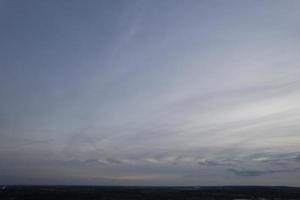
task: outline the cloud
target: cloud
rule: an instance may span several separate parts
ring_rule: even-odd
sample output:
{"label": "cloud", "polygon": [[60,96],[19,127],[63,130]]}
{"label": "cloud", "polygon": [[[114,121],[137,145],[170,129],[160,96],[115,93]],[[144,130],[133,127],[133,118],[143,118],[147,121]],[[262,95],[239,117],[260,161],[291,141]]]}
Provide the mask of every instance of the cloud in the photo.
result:
{"label": "cloud", "polygon": [[256,154],[249,156],[251,160],[255,162],[268,163],[269,163],[273,165],[279,164],[278,165],[286,164],[290,164],[296,161],[300,161],[300,157],[299,153],[291,152],[293,153],[264,153]]}
{"label": "cloud", "polygon": [[213,160],[209,160],[204,159],[200,160],[197,164],[203,166],[212,166],[210,167],[217,166],[226,166],[230,165],[230,166],[235,164],[239,162],[241,162],[241,160],[227,159]]}
{"label": "cloud", "polygon": [[271,170],[242,170],[230,169],[226,170],[238,176],[247,177],[260,176],[269,174],[280,173],[288,173],[299,172],[300,170],[300,168],[295,168],[291,169],[287,169]]}
{"label": "cloud", "polygon": [[113,158],[106,158],[105,161],[106,161],[110,164],[120,164],[124,163],[122,160]]}
{"label": "cloud", "polygon": [[60,160],[55,162],[62,165],[77,167],[75,166],[88,166],[93,167],[102,166],[119,165],[124,163],[124,161],[122,160],[117,159],[113,158],[107,158],[103,159],[92,159],[80,160],[76,159],[68,160]]}

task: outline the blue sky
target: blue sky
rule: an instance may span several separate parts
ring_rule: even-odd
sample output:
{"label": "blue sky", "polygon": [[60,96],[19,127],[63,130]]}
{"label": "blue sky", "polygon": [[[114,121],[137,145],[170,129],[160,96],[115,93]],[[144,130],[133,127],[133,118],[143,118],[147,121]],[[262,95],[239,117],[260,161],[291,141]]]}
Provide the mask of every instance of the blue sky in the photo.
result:
{"label": "blue sky", "polygon": [[300,165],[300,104],[300,50],[299,45],[300,2],[296,0],[278,1],[274,0],[184,1],[153,0],[103,1],[90,0],[40,1],[36,0],[20,1],[0,0],[0,181],[4,184],[88,184],[111,185],[288,185],[299,186]]}

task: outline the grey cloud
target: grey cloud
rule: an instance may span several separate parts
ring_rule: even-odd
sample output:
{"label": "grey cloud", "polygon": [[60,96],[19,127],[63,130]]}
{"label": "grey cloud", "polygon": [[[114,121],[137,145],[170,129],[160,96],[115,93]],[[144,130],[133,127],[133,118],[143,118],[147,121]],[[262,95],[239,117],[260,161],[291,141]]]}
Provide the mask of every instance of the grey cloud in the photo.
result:
{"label": "grey cloud", "polygon": [[228,171],[233,173],[238,176],[258,176],[268,173],[267,171],[263,171],[251,170],[240,170],[232,169],[228,169]]}
{"label": "grey cloud", "polygon": [[88,166],[93,167],[102,166],[119,165],[124,163],[123,161],[118,159],[112,158],[106,158],[104,159],[94,159],[78,160],[74,159],[70,160],[59,160],[55,161],[55,163],[68,166]]}
{"label": "grey cloud", "polygon": [[299,172],[300,170],[300,168],[295,168],[291,169],[287,169],[271,170],[244,170],[230,169],[226,170],[238,176],[249,177],[256,176],[260,176],[269,174],[280,173],[286,173]]}
{"label": "grey cloud", "polygon": [[249,157],[252,161],[264,163],[277,164],[279,165],[292,163],[300,160],[300,156],[298,152],[296,153],[264,153],[256,154],[249,156]]}
{"label": "grey cloud", "polygon": [[57,161],[57,163],[68,166],[86,166],[84,165],[89,166],[96,166],[106,164],[106,163],[101,162],[95,159],[88,159],[86,160],[71,160]]}
{"label": "grey cloud", "polygon": [[205,166],[223,166],[232,165],[232,163],[222,161],[206,160],[201,160],[203,161],[199,161],[198,164],[198,165]]}
{"label": "grey cloud", "polygon": [[223,163],[220,163],[216,161],[209,160],[205,160],[203,161],[199,161],[198,163],[199,165],[208,166],[216,166],[223,165]]}
{"label": "grey cloud", "polygon": [[123,164],[123,161],[118,159],[110,158],[106,158],[108,159],[105,159],[108,163],[113,164]]}

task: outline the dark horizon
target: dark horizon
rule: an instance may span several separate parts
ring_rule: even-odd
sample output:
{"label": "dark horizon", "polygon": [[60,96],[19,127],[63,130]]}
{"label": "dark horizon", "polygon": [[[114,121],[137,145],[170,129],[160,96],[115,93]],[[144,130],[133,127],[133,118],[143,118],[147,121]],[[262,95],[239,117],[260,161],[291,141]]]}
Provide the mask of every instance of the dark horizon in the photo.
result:
{"label": "dark horizon", "polygon": [[4,188],[11,187],[104,187],[119,188],[117,187],[124,188],[196,188],[194,189],[201,188],[228,188],[232,187],[233,188],[237,188],[241,187],[250,188],[254,187],[254,188],[258,187],[265,188],[296,188],[300,189],[300,187],[296,186],[276,185],[208,185],[204,186],[198,185],[79,185],[73,184],[75,185],[64,185],[56,184],[58,185],[50,184],[51,185],[43,184],[36,184],[32,185],[28,184],[1,184],[0,187],[6,187]]}
{"label": "dark horizon", "polygon": [[66,187],[60,186],[54,187],[30,186],[18,187],[16,186],[0,191],[0,198],[5,200],[16,199],[24,199],[28,200],[39,199],[50,199],[48,200],[56,199],[69,200],[78,199],[82,200],[89,199],[101,199],[118,200],[122,199],[127,200],[131,199],[140,200],[147,200],[151,199],[162,200],[166,199],[181,200],[181,199],[194,200],[198,199],[205,200],[218,200],[222,199],[227,200],[248,199],[257,200],[271,200],[276,199],[280,200],[283,199],[287,200],[289,199],[293,200],[299,198],[300,194],[300,188],[286,187],[260,187],[254,186],[244,187],[240,186],[224,187],[204,187],[200,188],[178,187],[87,187],[83,186],[73,187]]}

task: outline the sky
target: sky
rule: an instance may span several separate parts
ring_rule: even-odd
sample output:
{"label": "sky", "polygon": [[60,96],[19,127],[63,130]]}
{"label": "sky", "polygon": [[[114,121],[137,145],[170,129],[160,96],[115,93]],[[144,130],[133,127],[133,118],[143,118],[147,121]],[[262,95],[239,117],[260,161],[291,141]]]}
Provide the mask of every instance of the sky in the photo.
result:
{"label": "sky", "polygon": [[300,186],[300,25],[300,1],[296,0],[126,0],[26,0],[0,0],[0,184],[51,184],[86,185],[149,185],[153,186],[168,185],[277,185]]}

